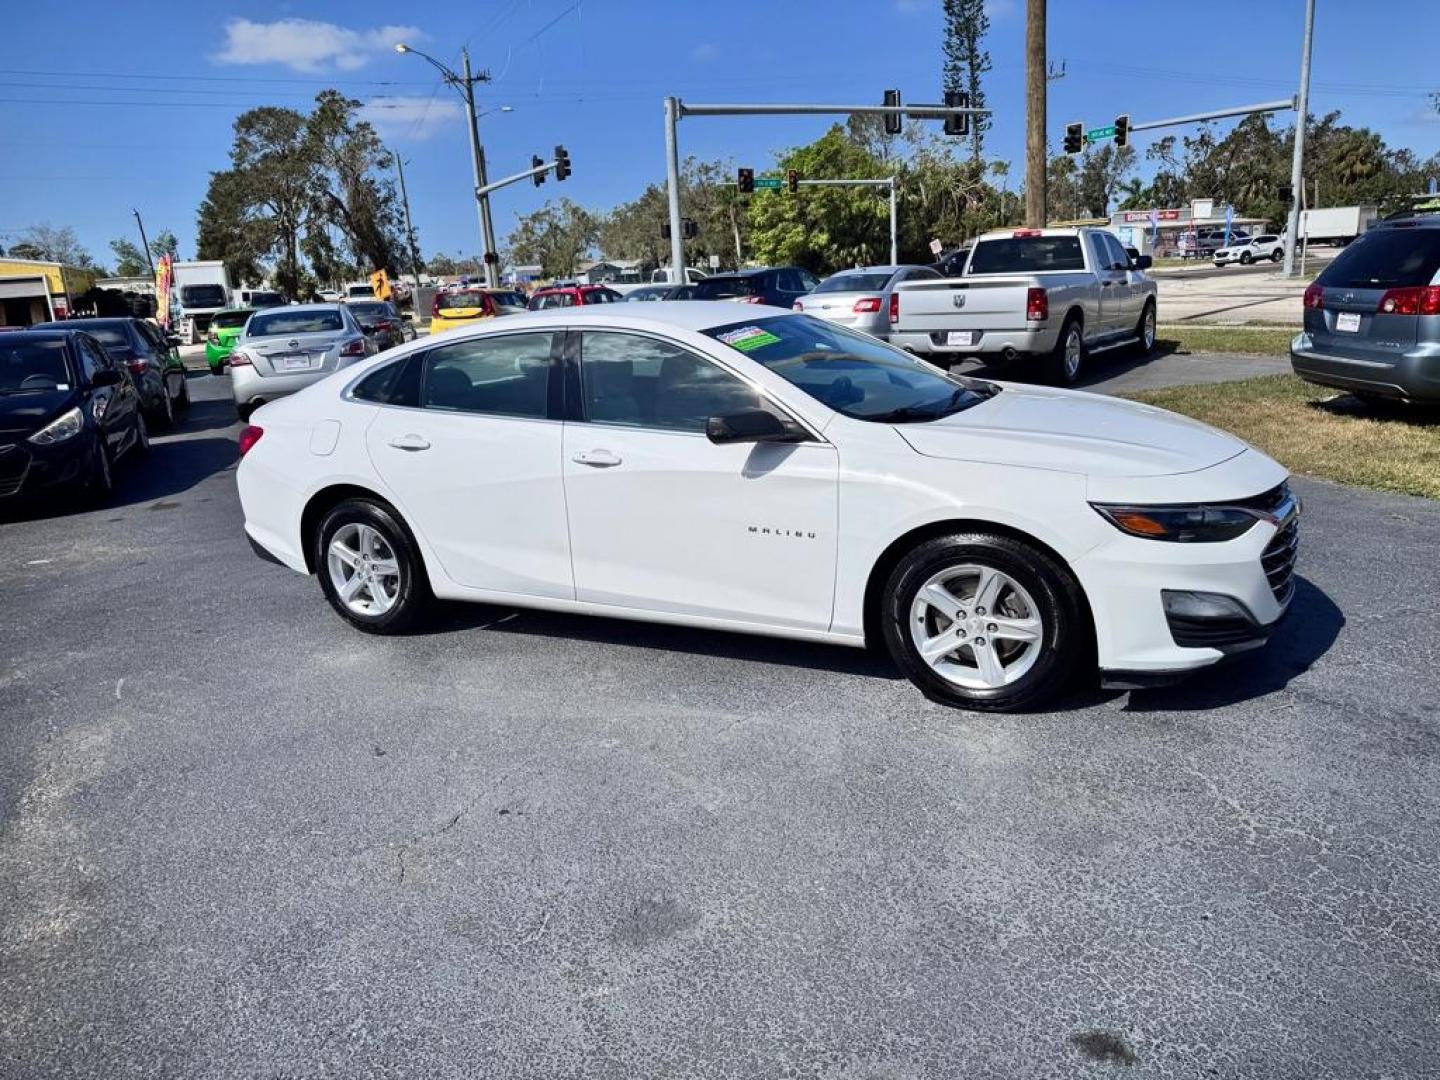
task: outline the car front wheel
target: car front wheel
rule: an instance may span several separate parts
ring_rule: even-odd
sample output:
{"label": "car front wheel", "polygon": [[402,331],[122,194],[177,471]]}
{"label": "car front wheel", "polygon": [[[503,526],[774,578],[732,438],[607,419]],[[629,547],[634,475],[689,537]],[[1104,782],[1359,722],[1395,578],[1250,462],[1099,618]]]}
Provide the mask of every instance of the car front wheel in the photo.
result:
{"label": "car front wheel", "polygon": [[377,502],[357,498],[340,503],[325,516],[318,530],[314,561],[323,591],[333,608],[353,626],[370,634],[399,634],[413,628],[425,614],[431,595],[420,553],[391,510]]}
{"label": "car front wheel", "polygon": [[882,627],[887,647],[896,664],[932,701],[984,711],[1015,711],[1038,706],[1067,684],[1084,649],[1082,607],[1078,588],[1066,570],[1042,550],[1012,537],[982,533],[965,533],[936,538],[919,545],[898,563],[885,586]]}

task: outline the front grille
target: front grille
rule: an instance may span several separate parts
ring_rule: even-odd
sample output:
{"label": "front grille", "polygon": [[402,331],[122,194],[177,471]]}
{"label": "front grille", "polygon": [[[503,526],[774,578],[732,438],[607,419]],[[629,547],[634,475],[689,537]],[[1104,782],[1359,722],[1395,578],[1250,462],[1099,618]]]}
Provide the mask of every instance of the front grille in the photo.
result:
{"label": "front grille", "polygon": [[29,461],[29,456],[21,446],[0,444],[0,497],[14,494],[22,486]]}
{"label": "front grille", "polygon": [[1262,554],[1261,562],[1272,592],[1279,603],[1283,606],[1288,603],[1294,592],[1294,572],[1298,554],[1299,540],[1299,528],[1298,519],[1293,518],[1290,522],[1277,532]]}

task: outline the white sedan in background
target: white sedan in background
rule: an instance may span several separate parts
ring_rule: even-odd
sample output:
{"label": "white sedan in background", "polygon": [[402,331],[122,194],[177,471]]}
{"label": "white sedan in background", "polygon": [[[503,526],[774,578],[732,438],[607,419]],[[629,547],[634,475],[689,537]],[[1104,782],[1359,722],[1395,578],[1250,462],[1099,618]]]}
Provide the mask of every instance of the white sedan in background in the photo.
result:
{"label": "white sedan in background", "polygon": [[396,348],[260,410],[242,434],[238,483],[248,536],[262,553],[318,580],[333,609],[361,631],[394,634],[417,625],[432,596],[751,632],[855,646],[882,642],[906,675],[934,700],[981,709],[1030,708],[1097,663],[1113,686],[1161,681],[1263,643],[1292,598],[1298,512],[1283,467],[1231,436],[1154,408],[1092,395],[961,378],[850,329],[774,308],[679,302],[566,309],[516,316]]}

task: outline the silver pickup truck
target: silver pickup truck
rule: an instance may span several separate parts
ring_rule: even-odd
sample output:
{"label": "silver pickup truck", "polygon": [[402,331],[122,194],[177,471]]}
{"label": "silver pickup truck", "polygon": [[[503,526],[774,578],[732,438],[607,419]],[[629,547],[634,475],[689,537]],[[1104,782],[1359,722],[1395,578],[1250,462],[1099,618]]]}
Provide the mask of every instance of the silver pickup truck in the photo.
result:
{"label": "silver pickup truck", "polygon": [[1151,259],[1129,253],[1112,233],[1097,228],[1007,229],[979,237],[959,277],[897,285],[888,341],[939,363],[971,357],[1035,363],[1038,374],[1062,386],[1076,382],[1087,354],[1128,346],[1147,354],[1154,343],[1156,319],[1156,283],[1145,274]]}

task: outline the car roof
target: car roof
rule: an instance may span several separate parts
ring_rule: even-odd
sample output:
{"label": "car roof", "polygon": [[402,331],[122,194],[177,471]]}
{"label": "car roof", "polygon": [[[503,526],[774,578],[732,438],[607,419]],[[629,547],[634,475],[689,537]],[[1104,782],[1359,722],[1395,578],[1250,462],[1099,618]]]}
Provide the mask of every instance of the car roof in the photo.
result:
{"label": "car roof", "polygon": [[323,303],[312,303],[293,305],[287,305],[278,308],[264,309],[257,309],[257,311],[282,311],[288,313],[300,313],[314,311],[340,312],[347,306],[343,304],[325,302]]}
{"label": "car roof", "polygon": [[1413,216],[1386,219],[1372,223],[1367,231],[1421,228],[1440,228],[1440,212],[1428,211],[1416,211]]}
{"label": "car roof", "polygon": [[17,338],[42,339],[67,338],[76,333],[83,332],[76,329],[40,324],[36,324],[30,328],[0,331],[0,341],[9,342]]}
{"label": "car roof", "polygon": [[711,301],[675,301],[662,304],[644,305],[613,304],[547,309],[508,316],[484,325],[484,330],[504,332],[534,327],[551,329],[587,323],[622,323],[634,328],[661,331],[675,329],[699,332],[744,321],[792,315],[791,309],[769,306],[743,306]]}
{"label": "car roof", "polygon": [[[80,316],[63,320],[66,324],[83,323],[89,326],[96,326],[104,324],[132,324],[141,320],[134,317],[126,316]],[[62,320],[53,320],[35,325],[39,326],[53,326],[59,328]],[[84,327],[72,327],[78,330]]]}

